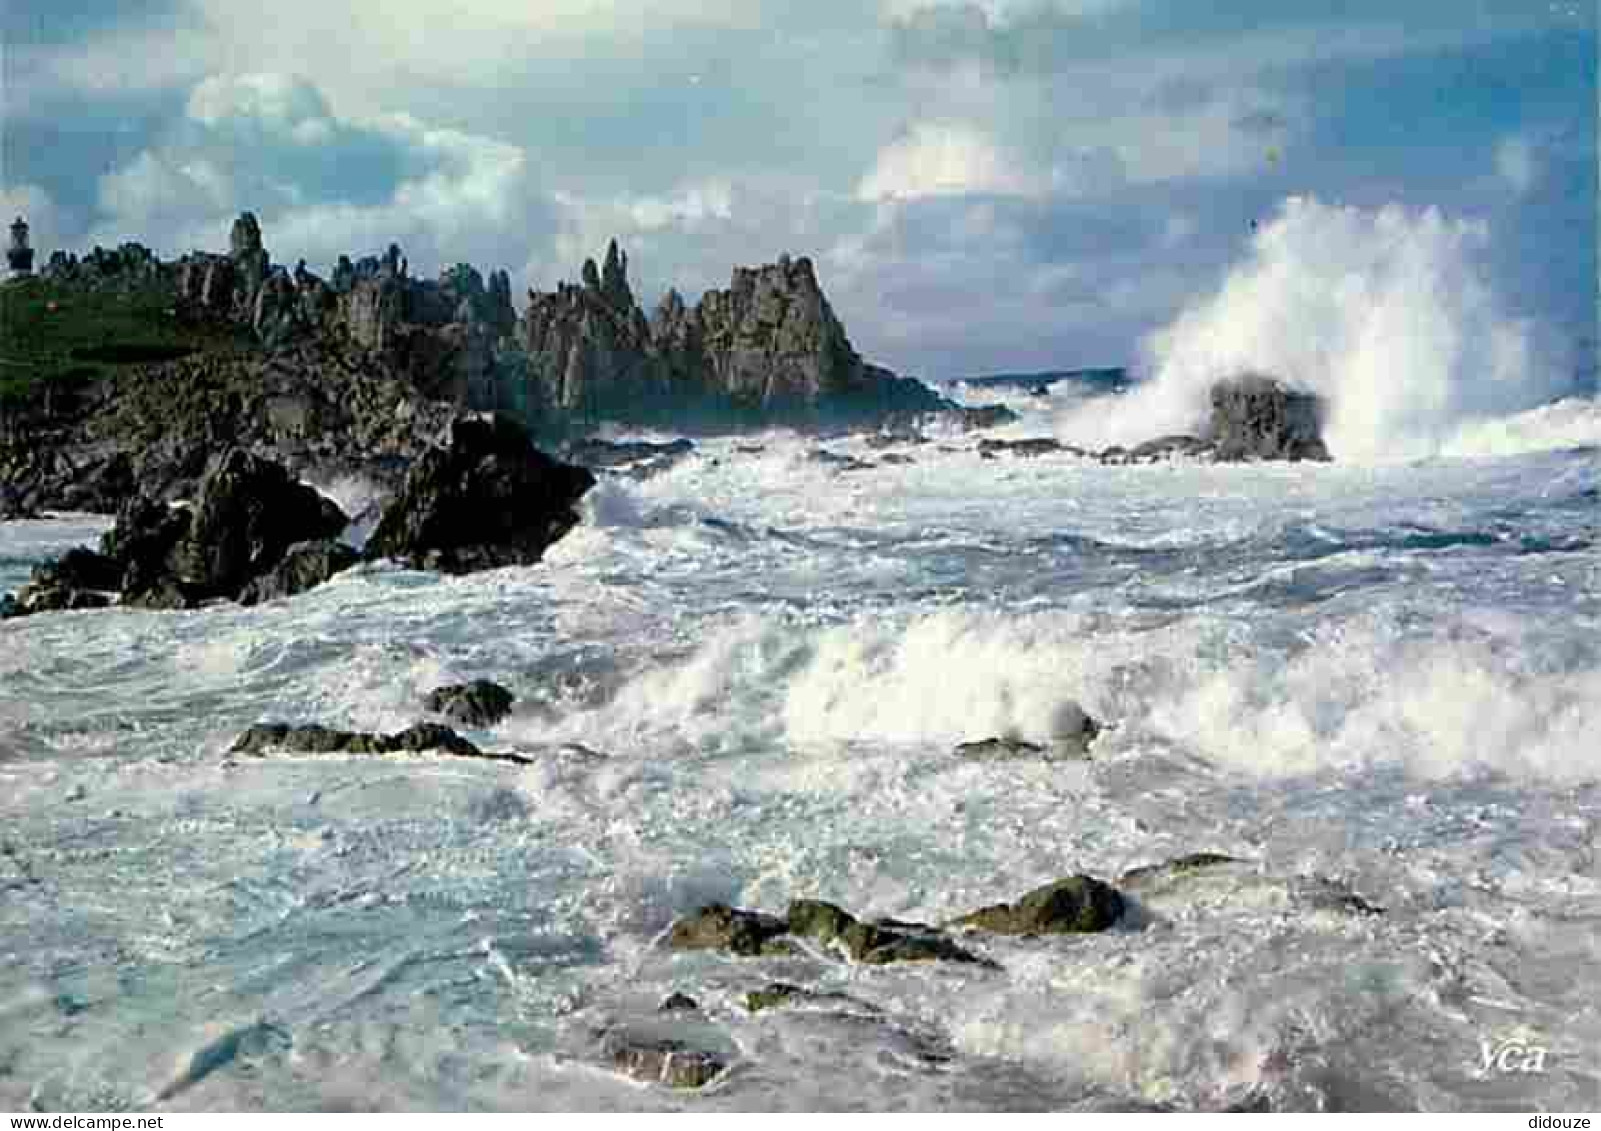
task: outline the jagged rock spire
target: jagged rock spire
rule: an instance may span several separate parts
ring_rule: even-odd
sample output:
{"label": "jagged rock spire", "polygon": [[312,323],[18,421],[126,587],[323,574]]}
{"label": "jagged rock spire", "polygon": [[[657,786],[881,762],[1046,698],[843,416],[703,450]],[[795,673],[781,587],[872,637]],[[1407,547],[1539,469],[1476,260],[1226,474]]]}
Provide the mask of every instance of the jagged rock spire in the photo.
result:
{"label": "jagged rock spire", "polygon": [[263,249],[262,235],[257,217],[251,212],[247,211],[240,214],[233,224],[230,233],[230,253],[233,258],[238,259],[260,253]]}
{"label": "jagged rock spire", "polygon": [[627,256],[620,249],[615,238],[609,241],[601,277],[601,286],[602,292],[610,304],[620,309],[630,309],[633,305],[633,297],[627,281]]}

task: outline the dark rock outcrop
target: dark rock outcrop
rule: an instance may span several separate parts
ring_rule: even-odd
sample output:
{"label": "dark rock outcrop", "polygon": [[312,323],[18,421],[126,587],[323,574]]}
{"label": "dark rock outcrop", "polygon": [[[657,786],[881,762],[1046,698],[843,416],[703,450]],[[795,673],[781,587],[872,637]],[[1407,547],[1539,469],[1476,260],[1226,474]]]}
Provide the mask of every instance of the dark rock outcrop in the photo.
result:
{"label": "dark rock outcrop", "polygon": [[215,457],[208,466],[194,506],[173,507],[149,498],[132,498],[120,511],[116,525],[102,537],[99,554],[75,549],[56,562],[38,567],[12,608],[11,615],[65,608],[100,607],[111,602],[106,591],[120,590],[122,604],[151,608],[184,608],[214,598],[253,600],[311,583],[335,563],[349,558],[333,548],[306,549],[285,567],[285,556],[299,543],[327,540],[344,529],[347,519],[335,504],[292,478],[281,466],[234,447]]}
{"label": "dark rock outcrop", "polygon": [[1215,384],[1210,393],[1211,410],[1206,437],[1220,460],[1330,460],[1321,432],[1324,405],[1315,395],[1293,389],[1267,376],[1250,374]]}
{"label": "dark rock outcrop", "polygon": [[789,933],[797,937],[810,939],[826,947],[837,946],[855,961],[870,965],[882,965],[896,962],[941,960],[963,963],[988,964],[986,960],[964,949],[936,929],[925,925],[883,921],[872,923],[862,921],[836,905],[818,900],[796,900],[791,902],[787,916]]}
{"label": "dark rock outcrop", "polygon": [[251,726],[228,749],[228,754],[263,755],[274,753],[329,755],[379,755],[436,752],[465,757],[509,758],[509,755],[487,755],[472,743],[447,727],[424,722],[388,735],[344,731],[315,724],[295,725],[274,723]]}
{"label": "dark rock outcrop", "polygon": [[605,1058],[614,1070],[636,1081],[664,1086],[677,1090],[697,1090],[710,1084],[728,1069],[735,1056],[733,1045],[705,1024],[680,1024],[668,1029],[653,1025],[634,1023],[613,1028],[606,1033],[602,1041]]}
{"label": "dark rock outcrop", "polygon": [[724,904],[710,904],[678,920],[671,926],[665,945],[674,950],[717,950],[741,956],[790,953],[790,947],[775,944],[775,940],[789,930],[785,919],[763,913],[733,908]]}
{"label": "dark rock outcrop", "polygon": [[473,728],[482,728],[492,726],[504,719],[510,712],[515,700],[511,692],[497,683],[480,679],[464,684],[443,686],[430,692],[424,701],[427,711],[442,715],[455,725]]}
{"label": "dark rock outcrop", "polygon": [[110,604],[121,583],[121,568],[116,560],[79,546],[70,550],[58,560],[35,567],[28,582],[0,615],[14,617],[43,612],[101,608]]}
{"label": "dark rock outcrop", "polygon": [[962,743],[955,748],[954,753],[959,757],[977,761],[993,761],[1042,756],[1046,752],[1044,746],[1013,737],[993,737],[986,739]]}
{"label": "dark rock outcrop", "polygon": [[1082,456],[1089,454],[1081,449],[1063,444],[1054,438],[1040,437],[1011,440],[981,439],[977,448],[983,458],[994,458],[998,455],[1003,454],[1025,457],[1035,457],[1048,454],[1065,453]]}
{"label": "dark rock outcrop", "polygon": [[701,1009],[698,1001],[692,997],[679,991],[675,991],[662,1001],[657,1008],[657,1013],[697,1013]]}
{"label": "dark rock outcrop", "polygon": [[547,547],[578,523],[572,506],[596,481],[589,470],[560,462],[534,449],[524,428],[502,413],[455,419],[441,446],[428,451],[415,463],[366,544],[368,556],[393,558],[417,567],[458,573],[538,562]]}
{"label": "dark rock outcrop", "polygon": [[273,570],[295,543],[334,538],[349,522],[335,503],[292,478],[280,465],[236,448],[217,456],[208,468],[186,536],[167,558],[179,586],[200,599],[218,596],[235,598],[250,581]]}
{"label": "dark rock outcrop", "polygon": [[255,578],[243,588],[238,598],[239,604],[250,605],[292,596],[308,591],[358,563],[361,556],[347,544],[330,539],[298,542],[288,548],[281,560],[267,572]]}
{"label": "dark rock outcrop", "polygon": [[1116,889],[1089,876],[1076,875],[1031,891],[1012,904],[998,904],[979,909],[955,920],[952,926],[1007,935],[1029,935],[1099,932],[1110,927],[1121,917],[1124,907],[1122,898]]}
{"label": "dark rock outcrop", "polygon": [[720,904],[705,906],[675,922],[667,935],[667,947],[680,950],[715,950],[743,957],[794,955],[793,939],[805,939],[867,966],[906,962],[942,961],[994,968],[994,963],[961,947],[938,928],[925,924],[883,919],[867,923],[836,905],[818,900],[794,900],[783,918]]}

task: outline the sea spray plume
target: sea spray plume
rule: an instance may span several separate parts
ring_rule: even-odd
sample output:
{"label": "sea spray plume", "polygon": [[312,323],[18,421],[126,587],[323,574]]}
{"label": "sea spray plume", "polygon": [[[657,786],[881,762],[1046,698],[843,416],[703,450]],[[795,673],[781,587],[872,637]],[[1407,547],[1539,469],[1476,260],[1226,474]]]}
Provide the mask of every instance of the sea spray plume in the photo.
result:
{"label": "sea spray plume", "polygon": [[1205,421],[1208,389],[1216,382],[1248,371],[1265,373],[1325,398],[1329,406],[1323,434],[1334,458],[1367,462],[1435,455],[1466,425],[1534,408],[1561,392],[1556,366],[1547,365],[1534,324],[1507,315],[1486,279],[1480,258],[1491,236],[1483,223],[1448,218],[1434,207],[1414,211],[1395,204],[1376,210],[1324,204],[1312,197],[1292,197],[1254,234],[1247,259],[1232,268],[1217,292],[1190,303],[1173,322],[1144,342],[1146,380],[1121,401],[1069,409],[1056,422],[1063,439],[1083,444],[1132,443],[1166,433],[1199,431]]}

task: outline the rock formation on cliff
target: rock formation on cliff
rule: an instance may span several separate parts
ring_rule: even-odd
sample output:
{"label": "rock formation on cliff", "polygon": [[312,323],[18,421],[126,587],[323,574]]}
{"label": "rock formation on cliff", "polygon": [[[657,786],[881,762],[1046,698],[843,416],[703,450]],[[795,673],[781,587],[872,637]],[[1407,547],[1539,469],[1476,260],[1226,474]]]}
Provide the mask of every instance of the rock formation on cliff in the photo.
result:
{"label": "rock formation on cliff", "polygon": [[783,257],[775,264],[734,270],[729,289],[709,291],[691,308],[676,290],[669,290],[648,321],[627,281],[627,258],[614,241],[607,248],[603,269],[586,260],[579,285],[562,284],[552,293],[531,292],[519,333],[528,361],[532,401],[547,411],[644,423],[670,419],[681,428],[712,431],[728,425],[781,423],[827,425],[877,422],[892,412],[934,411],[951,406],[924,386],[862,361],[823,294],[810,259]]}

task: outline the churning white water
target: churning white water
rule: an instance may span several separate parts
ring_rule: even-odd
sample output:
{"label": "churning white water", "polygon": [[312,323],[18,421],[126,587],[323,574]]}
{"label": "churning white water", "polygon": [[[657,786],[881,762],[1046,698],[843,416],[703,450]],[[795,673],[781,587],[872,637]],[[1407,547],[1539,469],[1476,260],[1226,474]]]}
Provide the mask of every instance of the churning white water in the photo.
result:
{"label": "churning white water", "polygon": [[[1213,365],[1285,366],[1336,400],[1339,454],[1428,441],[1447,454],[1403,464],[1106,466],[1065,455],[989,461],[954,434],[902,449],[913,461],[848,472],[808,458],[814,443],[786,434],[713,442],[654,480],[606,479],[584,499],[584,521],[536,566],[457,578],[365,565],[306,595],[253,608],[48,614],[0,624],[0,1108],[274,1108],[1178,1108],[1574,1110],[1600,1102],[1601,571],[1594,402],[1539,405],[1487,297],[1451,271],[1477,237],[1435,216],[1365,215],[1293,203],[1216,300],[1179,320],[1150,392],[1073,404],[1072,390],[1016,398],[1019,436],[1101,419],[1112,438],[1130,415],[1184,402]],[[970,941],[1000,966],[862,966],[821,954],[755,959],[666,952],[658,938],[675,917],[713,899],[781,913],[792,897],[828,898],[862,915],[940,920],[1079,871],[1102,877],[1199,850],[1247,863],[1133,898],[1123,923],[1102,935]],[[474,741],[538,756],[530,767],[436,758],[228,758],[225,749],[246,726],[267,719],[386,731],[415,721],[432,686],[480,676],[519,696],[513,716]],[[609,1071],[600,1034],[646,1017],[674,989],[696,997],[733,1067],[699,1094],[634,1083]],[[968,762],[954,744],[997,734],[1047,742],[1078,703],[1106,725],[1087,762]],[[0,588],[104,524],[71,519],[0,526]],[[741,995],[774,979],[852,995],[859,1009],[746,1012]],[[1383,914],[1354,914],[1329,892],[1353,892]],[[828,446],[871,461],[883,454],[849,439]],[[1415,331],[1389,302],[1421,310]]]}
{"label": "churning white water", "polygon": [[[1483,260],[1491,235],[1484,222],[1450,219],[1434,208],[1415,210],[1396,205],[1374,210],[1327,204],[1307,196],[1288,199],[1253,238],[1247,259],[1232,269],[1215,294],[1191,306],[1147,343],[1149,379],[1113,413],[1081,407],[1062,413],[1057,426],[1064,439],[1096,446],[1133,443],[1162,433],[1195,432],[1205,417],[1208,390],[1215,381],[1244,372],[1265,372],[1327,399],[1326,442],[1337,459],[1367,462],[1403,460],[1450,452],[1464,454],[1549,447],[1552,432],[1589,444],[1601,443],[1601,420],[1592,401],[1551,408],[1568,383],[1541,328],[1530,319],[1512,317],[1487,281]],[[1537,421],[1508,426],[1505,418],[1540,409]]]}

